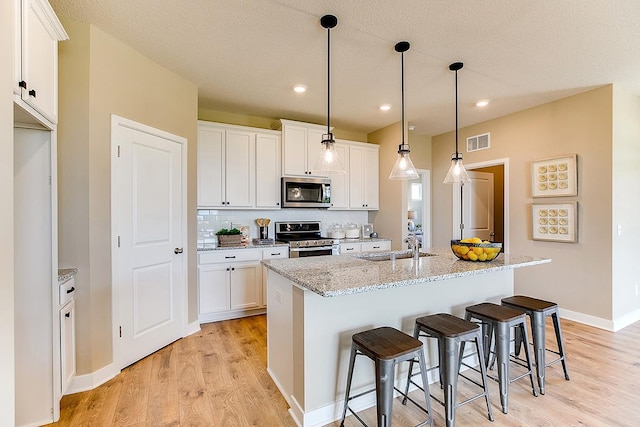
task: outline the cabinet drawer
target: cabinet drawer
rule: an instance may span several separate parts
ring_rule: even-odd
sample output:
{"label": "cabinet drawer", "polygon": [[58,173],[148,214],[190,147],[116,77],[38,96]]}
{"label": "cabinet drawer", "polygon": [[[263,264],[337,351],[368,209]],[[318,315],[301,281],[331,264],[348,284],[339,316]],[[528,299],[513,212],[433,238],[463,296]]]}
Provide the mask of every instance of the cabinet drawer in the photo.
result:
{"label": "cabinet drawer", "polygon": [[342,254],[359,253],[361,250],[361,244],[359,243],[341,243],[340,246],[340,254]]}
{"label": "cabinet drawer", "polygon": [[269,248],[262,250],[262,255],[263,259],[268,260],[268,259],[287,258],[289,257],[288,247],[284,246],[279,247]]}
{"label": "cabinet drawer", "polygon": [[199,254],[199,265],[217,263],[241,262],[246,261],[260,261],[262,257],[262,252],[258,249],[240,249],[231,251],[223,250],[217,250]]}
{"label": "cabinet drawer", "polygon": [[375,242],[365,242],[361,243],[361,252],[374,252],[391,251],[391,241],[377,241]]}

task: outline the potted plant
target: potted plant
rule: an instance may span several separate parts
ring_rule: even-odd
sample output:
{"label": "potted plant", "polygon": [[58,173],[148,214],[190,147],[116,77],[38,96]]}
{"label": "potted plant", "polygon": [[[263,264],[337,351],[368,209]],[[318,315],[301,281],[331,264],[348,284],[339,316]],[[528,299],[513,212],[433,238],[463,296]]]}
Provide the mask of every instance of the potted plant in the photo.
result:
{"label": "potted plant", "polygon": [[243,238],[242,234],[240,230],[236,228],[228,229],[224,228],[219,230],[216,234],[218,236],[219,246],[239,246],[242,242],[242,238]]}

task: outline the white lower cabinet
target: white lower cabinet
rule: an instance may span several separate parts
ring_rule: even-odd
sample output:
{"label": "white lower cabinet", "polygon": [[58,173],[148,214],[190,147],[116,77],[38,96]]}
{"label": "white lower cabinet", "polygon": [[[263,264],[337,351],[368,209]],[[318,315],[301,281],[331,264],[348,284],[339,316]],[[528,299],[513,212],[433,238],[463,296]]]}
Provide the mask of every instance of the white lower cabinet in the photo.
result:
{"label": "white lower cabinet", "polygon": [[251,249],[217,250],[198,253],[199,322],[203,323],[229,319],[264,313],[266,289],[263,279],[263,268],[260,263],[261,259],[282,258],[288,258],[288,250],[286,246],[271,248]]}
{"label": "white lower cabinet", "polygon": [[61,393],[65,394],[75,375],[76,371],[76,360],[75,327],[75,300],[70,300],[60,311],[60,337],[61,345],[60,349],[61,379]]}
{"label": "white lower cabinet", "polygon": [[346,254],[357,253],[361,252],[361,243],[340,243],[339,248],[339,253],[342,254]]}

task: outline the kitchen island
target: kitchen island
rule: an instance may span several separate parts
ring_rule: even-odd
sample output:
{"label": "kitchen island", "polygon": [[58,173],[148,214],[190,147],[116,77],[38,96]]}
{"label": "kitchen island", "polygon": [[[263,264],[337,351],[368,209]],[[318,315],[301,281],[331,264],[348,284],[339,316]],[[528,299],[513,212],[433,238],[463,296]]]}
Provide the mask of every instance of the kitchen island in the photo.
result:
{"label": "kitchen island", "polygon": [[[352,334],[380,326],[391,326],[412,335],[414,322],[417,317],[444,311],[462,317],[466,306],[485,301],[499,302],[502,297],[513,295],[514,269],[547,263],[549,259],[503,254],[491,262],[477,263],[457,260],[448,248],[428,250],[431,255],[413,259],[380,260],[380,255],[346,255],[262,261],[267,270],[268,371],[290,406],[290,413],[299,426],[321,426],[340,418],[343,404]],[[354,370],[352,394],[374,388],[374,366],[367,358],[360,358]],[[357,411],[375,404],[375,394],[368,394],[349,404]],[[430,343],[427,347],[427,363],[433,365],[437,359],[437,345]],[[407,375],[405,369],[396,377],[399,385]]]}

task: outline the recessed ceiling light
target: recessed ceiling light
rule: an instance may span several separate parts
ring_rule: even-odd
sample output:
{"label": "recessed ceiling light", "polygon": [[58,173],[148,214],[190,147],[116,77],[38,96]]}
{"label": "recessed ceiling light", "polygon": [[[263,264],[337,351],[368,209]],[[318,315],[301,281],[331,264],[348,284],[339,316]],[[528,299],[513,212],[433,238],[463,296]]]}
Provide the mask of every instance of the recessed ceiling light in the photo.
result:
{"label": "recessed ceiling light", "polygon": [[480,107],[484,107],[488,105],[489,104],[489,100],[481,100],[476,103],[476,106]]}
{"label": "recessed ceiling light", "polygon": [[379,109],[382,111],[389,111],[391,109],[391,105],[389,104],[384,104],[379,107]]}
{"label": "recessed ceiling light", "polygon": [[306,92],[307,88],[305,85],[300,84],[293,86],[293,90],[297,93],[302,93]]}

